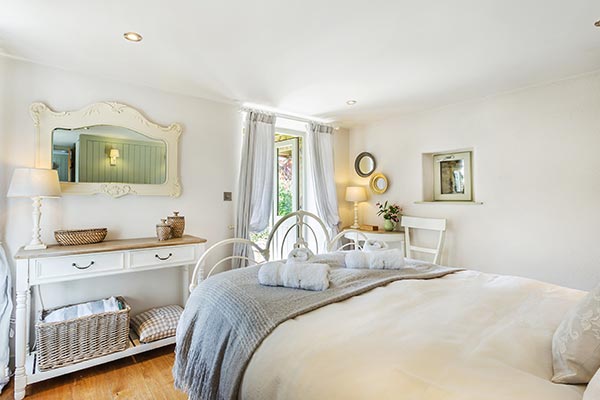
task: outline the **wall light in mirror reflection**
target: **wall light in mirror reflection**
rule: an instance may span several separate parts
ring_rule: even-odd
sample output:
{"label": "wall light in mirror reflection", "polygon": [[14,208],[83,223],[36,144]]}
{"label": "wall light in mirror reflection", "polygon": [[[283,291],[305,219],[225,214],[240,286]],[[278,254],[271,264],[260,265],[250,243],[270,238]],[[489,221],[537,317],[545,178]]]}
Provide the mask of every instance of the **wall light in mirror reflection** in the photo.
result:
{"label": "wall light in mirror reflection", "polygon": [[112,148],[109,153],[110,163],[111,166],[116,166],[117,162],[117,158],[121,157],[120,156],[120,152],[119,149],[113,148]]}
{"label": "wall light in mirror reflection", "polygon": [[115,183],[138,184],[165,184],[167,174],[166,143],[160,140],[154,140],[140,133],[124,127],[108,125],[85,126],[77,129],[66,129],[60,128],[54,129],[52,139],[52,168],[57,170],[61,182]]}

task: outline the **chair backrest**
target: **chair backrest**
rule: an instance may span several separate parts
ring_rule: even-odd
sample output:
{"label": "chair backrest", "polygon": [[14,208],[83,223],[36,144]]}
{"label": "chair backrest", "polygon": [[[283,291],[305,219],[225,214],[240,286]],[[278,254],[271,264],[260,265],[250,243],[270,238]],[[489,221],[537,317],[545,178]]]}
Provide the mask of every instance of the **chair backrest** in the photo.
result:
{"label": "chair backrest", "polygon": [[[444,219],[422,218],[418,217],[402,216],[401,222],[401,226],[405,228],[406,257],[412,258],[412,252],[426,253],[433,255],[433,263],[439,263],[444,240],[444,235],[446,228],[446,220]],[[424,230],[437,231],[439,235],[436,248],[431,248],[416,246],[413,245],[411,241],[411,229],[420,229]]]}

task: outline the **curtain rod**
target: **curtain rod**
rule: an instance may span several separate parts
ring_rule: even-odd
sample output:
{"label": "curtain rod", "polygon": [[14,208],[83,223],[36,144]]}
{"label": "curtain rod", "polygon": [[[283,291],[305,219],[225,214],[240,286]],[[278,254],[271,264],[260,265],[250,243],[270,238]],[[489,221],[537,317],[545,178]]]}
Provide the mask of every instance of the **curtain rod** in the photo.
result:
{"label": "curtain rod", "polygon": [[319,118],[303,117],[303,116],[286,113],[282,112],[266,107],[258,107],[242,106],[240,109],[241,112],[257,111],[275,115],[275,116],[287,119],[289,119],[301,122],[314,122],[327,125],[332,125],[333,120],[328,120]]}

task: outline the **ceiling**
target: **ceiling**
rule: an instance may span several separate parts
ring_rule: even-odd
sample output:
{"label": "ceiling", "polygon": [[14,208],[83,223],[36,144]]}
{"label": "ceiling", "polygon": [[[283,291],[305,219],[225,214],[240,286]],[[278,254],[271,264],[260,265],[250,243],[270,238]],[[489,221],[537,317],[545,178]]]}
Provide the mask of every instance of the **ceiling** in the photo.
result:
{"label": "ceiling", "polygon": [[[499,93],[600,69],[600,29],[592,24],[600,18],[600,0],[456,0],[452,1],[376,0],[237,0],[192,1],[128,0],[83,1],[79,0],[3,0],[0,15],[0,52],[42,64],[148,86],[168,91],[226,102],[253,102],[297,113],[336,119],[348,126],[394,114],[412,112]],[[126,42],[121,35],[128,31],[138,31],[145,39],[139,43]],[[350,98],[358,101],[353,107],[345,104]]]}

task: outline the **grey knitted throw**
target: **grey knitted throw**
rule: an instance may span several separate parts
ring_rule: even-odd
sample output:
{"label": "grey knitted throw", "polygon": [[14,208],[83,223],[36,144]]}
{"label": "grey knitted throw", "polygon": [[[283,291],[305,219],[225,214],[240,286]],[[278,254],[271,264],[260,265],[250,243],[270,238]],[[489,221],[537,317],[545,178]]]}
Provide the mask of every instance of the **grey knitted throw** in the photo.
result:
{"label": "grey knitted throw", "polygon": [[236,400],[245,370],[254,352],[265,338],[282,322],[332,303],[341,301],[395,281],[405,279],[428,279],[441,277],[459,270],[431,264],[416,264],[397,270],[376,270],[332,268],[330,275],[331,284],[328,290],[317,292],[279,287],[266,287],[258,284],[257,274],[260,266],[251,267],[220,273],[201,283],[190,296],[178,326],[176,342],[176,358],[173,370],[176,388],[186,392],[191,400]]}

